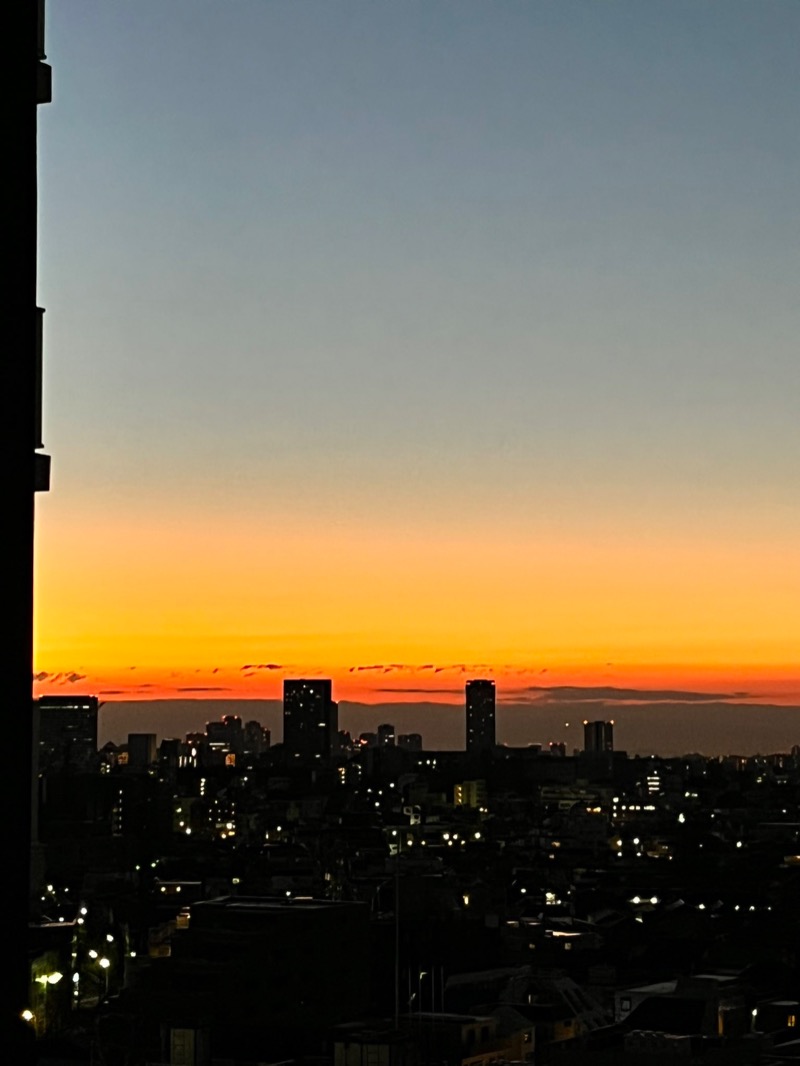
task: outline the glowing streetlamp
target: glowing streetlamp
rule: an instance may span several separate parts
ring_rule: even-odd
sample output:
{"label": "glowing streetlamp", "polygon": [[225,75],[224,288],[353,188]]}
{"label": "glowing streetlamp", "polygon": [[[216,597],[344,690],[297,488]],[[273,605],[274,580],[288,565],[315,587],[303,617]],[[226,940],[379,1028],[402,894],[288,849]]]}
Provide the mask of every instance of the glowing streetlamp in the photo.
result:
{"label": "glowing streetlamp", "polygon": [[105,980],[105,994],[107,997],[109,988],[110,960],[106,957],[102,957],[98,959],[98,964],[104,972]]}

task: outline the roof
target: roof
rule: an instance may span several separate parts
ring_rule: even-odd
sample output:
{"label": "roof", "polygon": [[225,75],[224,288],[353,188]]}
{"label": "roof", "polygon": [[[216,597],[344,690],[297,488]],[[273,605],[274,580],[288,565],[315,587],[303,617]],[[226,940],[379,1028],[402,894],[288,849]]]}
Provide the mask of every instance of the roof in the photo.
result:
{"label": "roof", "polygon": [[621,1024],[627,1030],[646,1030],[675,1035],[696,1035],[702,1032],[706,1006],[704,1000],[684,998],[675,996],[654,996],[644,1000],[633,1010]]}
{"label": "roof", "polygon": [[671,980],[627,988],[623,990],[620,990],[620,994],[644,993],[652,995],[666,995],[675,991],[677,984],[677,980]]}

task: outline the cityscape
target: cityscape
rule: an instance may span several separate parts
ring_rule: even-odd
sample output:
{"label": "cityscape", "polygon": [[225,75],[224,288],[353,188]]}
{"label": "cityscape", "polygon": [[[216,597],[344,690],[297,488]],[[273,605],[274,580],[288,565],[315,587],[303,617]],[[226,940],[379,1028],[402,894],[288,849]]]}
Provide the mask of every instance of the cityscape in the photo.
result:
{"label": "cityscape", "polygon": [[466,681],[463,706],[464,750],[430,750],[420,734],[400,734],[385,721],[355,737],[340,728],[330,679],[286,679],[281,738],[232,712],[176,739],[143,732],[98,748],[99,700],[90,696],[41,696],[38,701],[38,833],[34,850],[42,891],[36,904],[28,1020],[56,1062],[100,1061],[201,1066],[282,1062],[421,1064],[790,1063],[798,1044],[798,949],[800,945],[800,743],[789,751],[757,756],[631,757],[616,747],[613,720],[586,720],[577,751],[559,741],[516,748],[496,744],[496,686],[489,678]]}
{"label": "cityscape", "polygon": [[6,24],[10,65],[6,315],[8,338],[6,723],[3,1062],[19,1066],[797,1066],[800,1058],[800,646],[797,210],[800,6],[789,3],[604,0],[145,0],[64,4],[9,0]]}

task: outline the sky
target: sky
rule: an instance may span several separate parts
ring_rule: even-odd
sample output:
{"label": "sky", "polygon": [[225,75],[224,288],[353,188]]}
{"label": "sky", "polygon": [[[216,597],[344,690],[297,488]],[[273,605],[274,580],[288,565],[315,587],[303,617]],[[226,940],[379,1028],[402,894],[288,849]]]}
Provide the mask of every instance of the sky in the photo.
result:
{"label": "sky", "polygon": [[53,458],[52,492],[37,499],[36,691],[80,688],[113,699],[183,696],[277,698],[284,676],[332,676],[341,699],[410,700],[458,692],[467,676],[491,676],[509,696],[536,687],[668,689],[800,705],[799,276],[800,261],[799,6],[792,0],[644,3],[639,0],[117,0],[50,0],[46,47],[54,72],[54,103],[40,109],[40,301],[45,313],[45,443]]}

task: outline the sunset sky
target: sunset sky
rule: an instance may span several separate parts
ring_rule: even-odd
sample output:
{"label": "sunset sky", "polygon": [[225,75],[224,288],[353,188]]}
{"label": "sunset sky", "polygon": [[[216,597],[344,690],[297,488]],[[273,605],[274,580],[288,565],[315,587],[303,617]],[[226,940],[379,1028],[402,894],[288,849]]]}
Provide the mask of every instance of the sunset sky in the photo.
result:
{"label": "sunset sky", "polygon": [[48,5],[48,60],[54,67],[54,101],[40,116],[40,298],[45,314],[45,441],[54,463],[51,493],[37,498],[37,691],[86,690],[110,697],[278,697],[283,676],[328,675],[341,699],[420,699],[459,692],[466,676],[493,675],[508,694],[554,685],[685,689],[800,705],[800,317],[799,5],[793,2],[594,0],[55,0]]}

